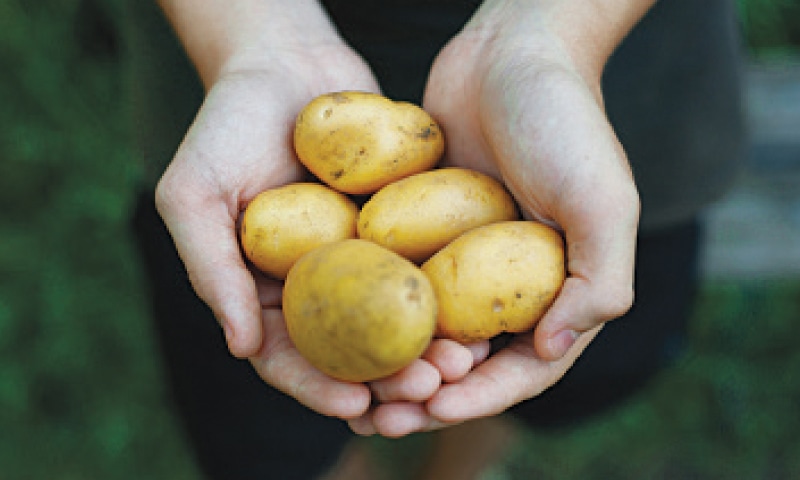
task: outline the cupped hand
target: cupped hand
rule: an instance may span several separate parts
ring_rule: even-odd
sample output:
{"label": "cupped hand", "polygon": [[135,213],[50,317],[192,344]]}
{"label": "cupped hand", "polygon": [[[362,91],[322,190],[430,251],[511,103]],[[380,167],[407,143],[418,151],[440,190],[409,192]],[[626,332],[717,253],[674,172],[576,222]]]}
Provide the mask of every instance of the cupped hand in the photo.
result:
{"label": "cupped hand", "polygon": [[425,108],[442,123],[447,139],[447,164],[468,167],[495,176],[507,186],[527,219],[548,223],[561,231],[565,239],[568,277],[554,304],[536,327],[533,340],[536,353],[542,360],[556,360],[564,356],[579,335],[625,313],[632,303],[634,257],[639,214],[639,198],[627,159],[604,113],[598,78],[588,77],[554,46],[550,51],[544,46],[527,51],[518,47],[495,46],[490,63],[485,52],[471,69],[467,68],[471,38],[467,37],[451,44],[440,56],[433,70],[425,98]]}
{"label": "cupped hand", "polygon": [[369,386],[375,400],[373,407],[363,415],[349,420],[349,426],[356,433],[362,435],[378,434],[392,438],[401,437],[414,432],[442,428],[448,424],[430,417],[426,410],[426,403],[440,391],[443,386],[461,381],[467,374],[488,357],[491,344],[487,341],[466,345],[462,345],[451,340],[437,338],[433,340],[422,357],[398,373],[387,378],[371,382]]}
{"label": "cupped hand", "polygon": [[507,34],[486,35],[466,29],[441,52],[431,70],[423,107],[442,124],[446,139],[446,164],[476,169],[499,179],[509,188],[527,219],[545,222],[558,228],[565,237],[568,277],[558,297],[532,333],[515,336],[509,344],[454,381],[446,382],[425,402],[396,401],[382,405],[383,413],[350,422],[354,430],[363,434],[391,432],[396,436],[422,430],[431,430],[473,419],[496,414],[537,395],[559,381],[602,328],[602,324],[625,313],[633,301],[633,276],[635,247],[639,213],[639,199],[627,159],[605,115],[599,84],[599,72],[578,63],[559,40],[545,33],[522,35]]}
{"label": "cupped hand", "polygon": [[346,418],[362,415],[371,403],[371,394],[366,386],[335,381],[317,371],[303,359],[289,341],[280,310],[281,284],[249,269],[241,254],[237,236],[237,221],[240,213],[250,200],[261,191],[304,178],[305,173],[293,154],[291,134],[296,115],[304,105],[316,95],[336,90],[353,89],[377,91],[378,87],[368,68],[352,53],[338,49],[297,57],[294,62],[272,63],[263,68],[229,69],[214,81],[196,118],[169,167],[158,184],[156,195],[157,207],[169,230],[196,292],[210,307],[223,328],[231,353],[248,359],[266,382],[322,414]]}

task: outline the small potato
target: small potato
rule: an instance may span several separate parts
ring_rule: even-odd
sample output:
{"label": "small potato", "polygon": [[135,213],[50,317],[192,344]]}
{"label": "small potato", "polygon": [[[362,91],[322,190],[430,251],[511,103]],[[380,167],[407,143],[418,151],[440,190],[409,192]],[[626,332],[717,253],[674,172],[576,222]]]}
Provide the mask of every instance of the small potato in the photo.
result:
{"label": "small potato", "polygon": [[417,266],[389,250],[364,240],[350,239],[326,245],[312,251],[298,260],[287,276],[283,296],[283,311],[289,335],[298,351],[315,367],[330,376],[344,381],[365,382],[391,375],[421,356],[433,338],[436,322],[436,300],[429,281]]}
{"label": "small potato", "polygon": [[255,197],[248,205],[243,213],[240,231],[240,241],[246,257],[261,271],[279,279],[283,279],[295,261],[307,252],[321,245],[356,236],[357,205],[345,195],[321,184],[311,183],[296,183],[264,191]]}
{"label": "small potato", "polygon": [[431,281],[439,303],[436,335],[465,343],[489,339],[503,332],[519,333],[531,330],[551,305],[565,281],[565,257],[562,237],[557,231],[541,223],[526,221],[513,221],[496,223],[476,228],[462,235],[438,252],[421,267]]}
{"label": "small potato", "polygon": [[359,237],[375,242],[417,263],[424,261],[455,238],[473,228],[494,222],[518,219],[517,208],[511,196],[501,184],[490,176],[474,171],[461,168],[444,168],[419,173],[390,184],[378,191],[362,206],[357,225]]}
{"label": "small potato", "polygon": [[387,184],[409,175],[429,169],[440,160],[444,147],[444,139],[438,124],[421,107],[405,102],[395,102],[381,95],[365,92],[345,91],[321,95],[305,106],[296,119],[294,135],[294,146],[299,159],[320,180],[339,191],[351,194],[370,194]]}

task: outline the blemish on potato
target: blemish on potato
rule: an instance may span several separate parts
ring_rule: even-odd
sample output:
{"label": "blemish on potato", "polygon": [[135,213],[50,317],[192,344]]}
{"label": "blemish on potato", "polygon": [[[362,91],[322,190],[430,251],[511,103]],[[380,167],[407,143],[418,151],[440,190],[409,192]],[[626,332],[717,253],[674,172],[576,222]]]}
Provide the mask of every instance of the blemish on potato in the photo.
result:
{"label": "blemish on potato", "polygon": [[427,140],[430,138],[435,137],[438,133],[434,124],[431,124],[415,134],[416,137],[422,140]]}
{"label": "blemish on potato", "polygon": [[406,299],[411,302],[420,302],[421,298],[419,290],[419,282],[417,278],[413,277],[407,277],[404,283],[409,290],[406,296]]}
{"label": "blemish on potato", "polygon": [[331,94],[331,99],[336,103],[347,103],[351,102],[351,100],[347,94],[343,92],[335,92]]}
{"label": "blemish on potato", "polygon": [[498,298],[495,298],[492,303],[492,310],[494,313],[498,313],[503,311],[505,307],[505,304],[502,299]]}
{"label": "blemish on potato", "polygon": [[458,260],[455,256],[451,256],[450,259],[450,273],[453,279],[454,284],[458,276]]}

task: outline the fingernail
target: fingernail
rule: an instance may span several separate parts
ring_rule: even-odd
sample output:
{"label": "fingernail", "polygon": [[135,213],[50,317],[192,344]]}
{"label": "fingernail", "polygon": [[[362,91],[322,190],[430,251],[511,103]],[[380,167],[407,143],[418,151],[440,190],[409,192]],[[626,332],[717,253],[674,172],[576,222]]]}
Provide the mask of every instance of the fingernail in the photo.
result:
{"label": "fingernail", "polygon": [[377,431],[369,418],[360,417],[353,419],[347,420],[348,426],[355,434],[366,437],[371,436],[377,433]]}
{"label": "fingernail", "polygon": [[563,357],[572,346],[573,346],[579,335],[576,331],[569,329],[561,331],[550,338],[548,344],[550,351],[555,357],[559,358]]}

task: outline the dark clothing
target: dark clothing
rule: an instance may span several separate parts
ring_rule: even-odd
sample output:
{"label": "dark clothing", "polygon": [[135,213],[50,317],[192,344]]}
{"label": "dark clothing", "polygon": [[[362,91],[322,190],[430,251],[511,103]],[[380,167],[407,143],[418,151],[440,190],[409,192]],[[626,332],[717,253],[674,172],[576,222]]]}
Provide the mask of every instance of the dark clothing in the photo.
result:
{"label": "dark clothing", "polygon": [[720,197],[732,182],[745,155],[745,128],[741,100],[741,56],[734,2],[726,0],[661,0],[629,35],[607,64],[603,86],[608,115],[631,162],[642,201],[642,229],[647,230],[670,225],[693,217],[706,205]]}
{"label": "dark clothing", "polygon": [[[331,464],[351,435],[344,422],[318,415],[268,386],[258,377],[247,362],[230,357],[219,328],[209,309],[193,293],[186,274],[166,230],[156,213],[151,194],[140,198],[133,227],[144,262],[153,305],[154,319],[174,398],[199,463],[210,478],[232,480],[260,478],[309,479]],[[680,352],[696,289],[695,272],[698,255],[699,226],[691,221],[641,237],[638,246],[636,285],[638,302],[627,315],[608,324],[562,380],[542,395],[517,406],[510,411],[530,426],[539,428],[571,426],[617,406],[636,392]]]}
{"label": "dark clothing", "polygon": [[[621,403],[657,373],[679,351],[693,303],[700,234],[698,211],[726,188],[743,152],[739,91],[738,45],[732,0],[661,0],[612,57],[603,80],[608,113],[631,160],[643,200],[643,231],[639,239],[636,279],[636,304],[629,314],[608,324],[563,380],[542,395],[511,410],[533,426],[557,426],[580,421]],[[250,478],[309,479],[332,463],[350,434],[343,422],[316,415],[260,381],[247,362],[233,359],[227,352],[222,334],[209,310],[194,295],[170,239],[152,205],[152,185],[174,153],[204,95],[189,64],[156,7],[150,1],[129,2],[130,40],[137,133],[149,174],[133,225],[146,266],[153,300],[154,317],[175,398],[201,466],[211,478],[231,480]],[[444,43],[461,28],[479,2],[471,1],[330,0],[324,3],[344,36],[371,65],[388,97],[419,102],[429,66]]]}

